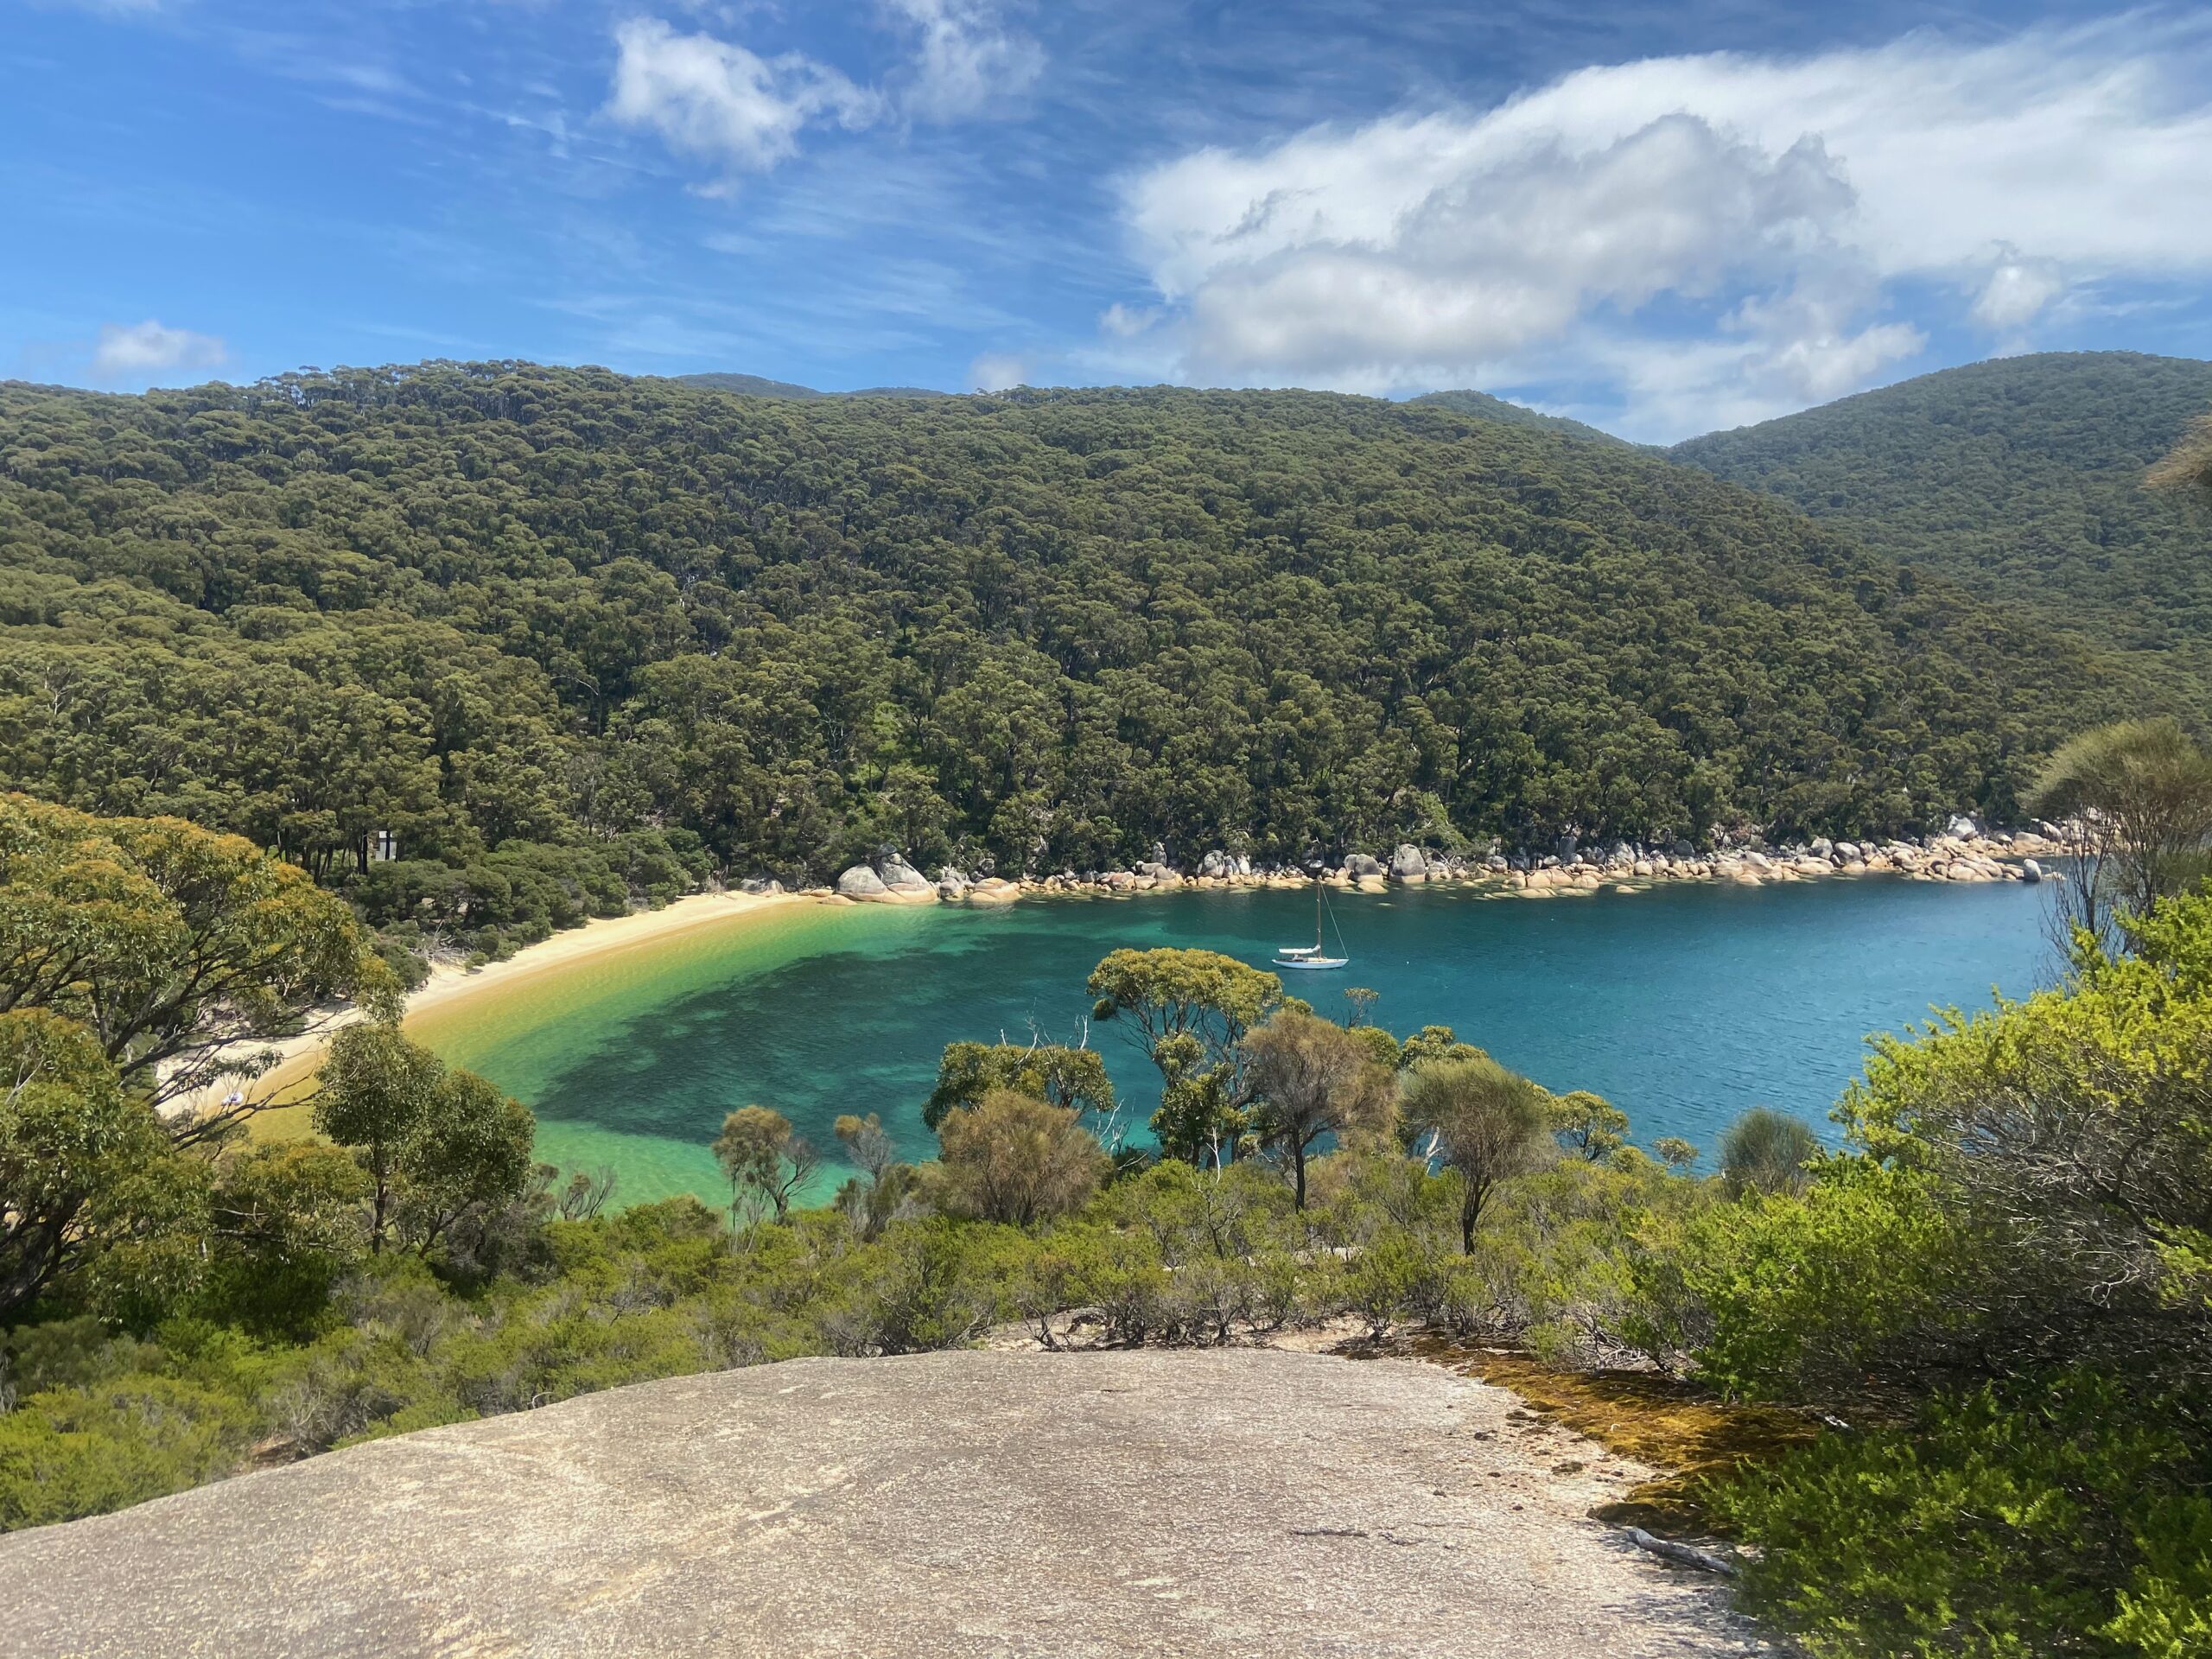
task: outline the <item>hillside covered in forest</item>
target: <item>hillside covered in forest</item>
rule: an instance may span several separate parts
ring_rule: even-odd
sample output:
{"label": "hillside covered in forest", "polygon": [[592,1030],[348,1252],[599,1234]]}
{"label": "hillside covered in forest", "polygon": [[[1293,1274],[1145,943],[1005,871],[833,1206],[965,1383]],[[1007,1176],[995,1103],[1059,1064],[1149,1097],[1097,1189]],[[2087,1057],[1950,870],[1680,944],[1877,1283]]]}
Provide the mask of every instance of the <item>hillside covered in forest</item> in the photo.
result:
{"label": "hillside covered in forest", "polygon": [[1411,406],[1440,409],[1468,417],[1491,420],[1507,424],[1529,426],[1620,447],[1641,448],[1603,429],[1568,417],[1550,414],[1476,390],[1448,390],[1423,394],[1408,400]]}
{"label": "hillside covered in forest", "polygon": [[2145,672],[2184,692],[2196,713],[2212,709],[2212,518],[2174,493],[2145,487],[2145,474],[2212,405],[2212,361],[2110,352],[2017,356],[1948,369],[1769,423],[1690,440],[1667,453],[1734,482],[1782,496],[1820,520],[1852,531],[1868,547],[2134,659]]}
{"label": "hillside covered in forest", "polygon": [[[252,836],[328,877],[356,872],[369,914],[433,912],[463,898],[481,918],[537,886],[680,888],[709,866],[817,878],[883,844],[976,868],[1077,868],[1223,846],[1262,855],[1493,835],[1534,845],[1563,831],[1662,838],[1759,823],[1785,833],[1900,831],[1966,805],[2009,815],[2019,781],[2058,736],[2145,695],[2095,658],[1759,495],[1637,450],[1439,409],[1301,392],[1073,391],[921,400],[742,397],[606,372],[503,364],[359,371],[127,397],[12,384],[0,404],[0,784],[109,813],[176,813]],[[401,861],[369,868],[375,832],[397,835]]]}

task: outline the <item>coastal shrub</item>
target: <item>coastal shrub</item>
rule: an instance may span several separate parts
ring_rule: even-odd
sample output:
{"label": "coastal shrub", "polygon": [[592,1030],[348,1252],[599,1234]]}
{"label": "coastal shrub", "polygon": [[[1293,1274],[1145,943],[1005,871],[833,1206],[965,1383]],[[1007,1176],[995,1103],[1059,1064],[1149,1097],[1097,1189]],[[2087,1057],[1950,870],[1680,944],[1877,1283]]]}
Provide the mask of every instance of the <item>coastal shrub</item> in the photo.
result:
{"label": "coastal shrub", "polygon": [[1096,1209],[1113,1224],[1147,1231],[1156,1242],[1165,1262],[1178,1266],[1193,1260],[1245,1255],[1303,1240],[1304,1234],[1289,1188],[1273,1168],[1245,1160],[1217,1170],[1200,1169],[1179,1160],[1163,1160],[1137,1175],[1107,1189]]}
{"label": "coastal shrub", "polygon": [[0,1414],[0,1531],[45,1525],[108,1511],[203,1483],[232,1470],[250,1446],[260,1419],[249,1403],[221,1391],[178,1378],[134,1371],[86,1385],[20,1395],[13,1410]]}
{"label": "coastal shrub", "polygon": [[1170,1328],[1173,1276],[1155,1240],[1136,1235],[1094,1233],[1080,1286],[1084,1305],[1095,1305],[1100,1311],[1108,1340],[1134,1344],[1163,1334]]}
{"label": "coastal shrub", "polygon": [[1649,1354],[1650,1310],[1639,1274],[1648,1257],[1648,1241],[1663,1229],[1679,1229],[1719,1200],[1713,1185],[1685,1179],[1625,1145],[1595,1160],[1572,1154],[1508,1185],[1501,1193],[1470,1260],[1490,1287],[1488,1324],[1500,1333],[1517,1333],[1558,1364],[1618,1364]]}
{"label": "coastal shrub", "polygon": [[1011,1291],[1015,1266],[1027,1253],[1027,1239],[1014,1228],[966,1224],[939,1217],[896,1224],[853,1263],[864,1269],[853,1274],[849,1295],[830,1316],[836,1352],[901,1354],[962,1346],[1016,1313]]}
{"label": "coastal shrub", "polygon": [[1968,1659],[2037,1659],[2063,1654],[2185,1656],[2207,1653],[2206,1591],[2212,1588],[2212,1425],[2202,1387],[2145,1395],[2131,1380],[2075,1370],[2047,1380],[1933,1397],[1909,1422],[1827,1433],[1773,1467],[1724,1479],[1711,1492],[1715,1515],[1758,1549],[1743,1568],[1742,1605],[1796,1632],[1814,1656],[1942,1655]]}
{"label": "coastal shrub", "polygon": [[1960,1281],[1953,1299],[1972,1319],[1982,1350],[2012,1366],[2099,1357],[2113,1366],[2197,1368],[2212,1337],[2212,1262],[2201,1247],[2212,1230],[2212,993],[2203,959],[2212,932],[2212,893],[2169,899],[2154,917],[2131,928],[2134,955],[2084,957],[2073,984],[1968,1018],[1948,1015],[1916,1043],[1883,1042],[1840,1110],[1854,1140],[1894,1164],[1928,1169],[1960,1228],[1995,1243],[1988,1265],[1998,1276],[1994,1318],[1981,1315],[1972,1280]]}
{"label": "coastal shrub", "polygon": [[1421,1319],[1433,1313],[1445,1300],[1445,1284],[1453,1264],[1428,1242],[1398,1226],[1386,1225],[1376,1230],[1358,1251],[1348,1258],[1342,1274],[1340,1294],[1346,1306],[1360,1317],[1368,1340],[1378,1340],[1402,1318]]}
{"label": "coastal shrub", "polygon": [[976,1219],[1020,1226],[1071,1212],[1089,1200],[1107,1174],[1110,1163],[1096,1137],[1082,1128],[1076,1111],[1007,1089],[992,1089],[974,1105],[952,1110],[939,1123],[942,1176],[946,1207]]}
{"label": "coastal shrub", "polygon": [[1949,1350],[1960,1332],[1945,1304],[1943,1287],[1979,1273],[1979,1245],[1939,1202],[1936,1182],[1921,1172],[1895,1170],[1870,1159],[1834,1160],[1806,1192],[1711,1205],[1677,1226],[1646,1224],[1643,1249],[1630,1259],[1633,1286],[1649,1325],[1643,1344],[1661,1354],[1694,1351],[1699,1375],[1727,1392],[1768,1399],[1856,1398],[1869,1377],[1905,1351]]}
{"label": "coastal shrub", "polygon": [[1796,1117],[1766,1108],[1753,1108],[1732,1122],[1721,1136],[1718,1152],[1721,1179],[1732,1197],[1751,1192],[1792,1193],[1802,1191],[1811,1178],[1809,1167],[1822,1151],[1817,1136],[1810,1126]]}

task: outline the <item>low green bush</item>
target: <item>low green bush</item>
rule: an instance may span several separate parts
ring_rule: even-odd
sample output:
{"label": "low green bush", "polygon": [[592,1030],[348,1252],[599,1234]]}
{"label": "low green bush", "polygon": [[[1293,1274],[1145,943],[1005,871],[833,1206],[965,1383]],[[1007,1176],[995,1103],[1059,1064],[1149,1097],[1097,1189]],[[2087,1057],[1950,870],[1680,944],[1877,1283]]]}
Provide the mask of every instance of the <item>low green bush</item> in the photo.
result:
{"label": "low green bush", "polygon": [[2043,1659],[2057,1655],[2190,1656],[2212,1653],[2212,1394],[2165,1390],[2148,1396],[2127,1380],[2075,1371],[2050,1382],[1933,1398],[1909,1423],[1828,1433],[1772,1468],[1738,1474],[1713,1489],[1714,1513],[1756,1548],[1742,1578],[1743,1605],[1794,1630],[1815,1656],[1956,1656],[1960,1659]]}

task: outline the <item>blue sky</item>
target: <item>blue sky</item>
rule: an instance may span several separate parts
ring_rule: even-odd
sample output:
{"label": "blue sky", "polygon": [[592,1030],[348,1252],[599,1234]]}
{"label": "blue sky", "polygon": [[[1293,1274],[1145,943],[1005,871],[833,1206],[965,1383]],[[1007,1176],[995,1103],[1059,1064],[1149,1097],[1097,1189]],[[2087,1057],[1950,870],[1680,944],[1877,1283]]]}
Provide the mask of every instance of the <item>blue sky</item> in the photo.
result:
{"label": "blue sky", "polygon": [[1163,0],[860,0],[855,4],[569,0],[0,0],[0,375],[127,390],[321,365],[513,356],[656,373],[731,369],[825,387],[1154,382],[1319,386],[1388,395],[1472,385],[1654,441],[1764,417],[1945,365],[2016,350],[2117,347],[2212,357],[2212,18],[2201,8],[2118,12],[2072,6],[1756,6],[1730,2],[1182,4]]}

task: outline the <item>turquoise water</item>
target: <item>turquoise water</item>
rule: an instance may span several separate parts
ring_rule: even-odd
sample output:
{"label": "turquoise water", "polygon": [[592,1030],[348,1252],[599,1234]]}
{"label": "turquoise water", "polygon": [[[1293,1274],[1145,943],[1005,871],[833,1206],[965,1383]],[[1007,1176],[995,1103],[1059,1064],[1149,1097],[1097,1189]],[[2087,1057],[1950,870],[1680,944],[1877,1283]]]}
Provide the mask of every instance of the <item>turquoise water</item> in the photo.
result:
{"label": "turquoise water", "polygon": [[[1203,945],[1264,963],[1275,944],[1311,935],[1311,901],[1298,893],[1192,893],[1115,900],[1029,901],[1003,909],[797,906],[575,969],[424,1033],[452,1061],[481,1071],[529,1103],[539,1116],[541,1155],[569,1166],[613,1164],[621,1202],[721,1187],[706,1149],[727,1111],[752,1101],[773,1106],[824,1147],[838,1113],[877,1111],[910,1156],[934,1149],[918,1116],[948,1040],[1071,1037],[1087,1015],[1086,973],[1116,946]],[[1984,1005],[1994,987],[2019,996],[2049,976],[2039,893],[2017,884],[1961,887],[1868,879],[1745,888],[1702,885],[1540,901],[1418,890],[1333,899],[1354,963],[1342,974],[1292,976],[1292,990],[1335,1016],[1349,985],[1378,991],[1371,1017],[1399,1033],[1440,1022],[1554,1090],[1594,1089],[1627,1110],[1639,1141],[1675,1134],[1709,1147],[1726,1122],[1752,1104],[1778,1106],[1818,1122],[1860,1065],[1866,1033],[1902,1029],[1938,1005]],[[1140,1125],[1157,1100],[1156,1074],[1112,1024],[1090,1033]]]}

